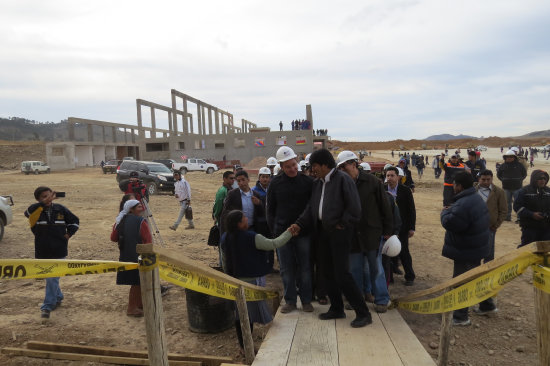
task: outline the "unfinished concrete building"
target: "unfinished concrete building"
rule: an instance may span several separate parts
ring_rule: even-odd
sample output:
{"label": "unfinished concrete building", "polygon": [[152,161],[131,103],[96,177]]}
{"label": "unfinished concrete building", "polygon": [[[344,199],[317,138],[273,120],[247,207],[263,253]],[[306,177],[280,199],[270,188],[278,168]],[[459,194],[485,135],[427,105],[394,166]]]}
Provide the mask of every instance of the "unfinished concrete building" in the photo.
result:
{"label": "unfinished concrete building", "polygon": [[[52,170],[59,170],[98,165],[102,161],[130,156],[140,160],[164,159],[169,158],[180,162],[182,157],[195,157],[213,160],[239,160],[244,164],[258,156],[272,157],[280,146],[291,146],[299,156],[311,152],[315,148],[324,147],[329,136],[314,136],[312,130],[298,130],[272,131],[266,127],[259,127],[254,123],[242,118],[239,126],[235,125],[233,114],[176,90],[171,89],[171,106],[166,106],[141,99],[136,99],[137,117],[137,124],[124,124],[69,117],[69,141],[48,143],[46,146],[48,163]],[[307,104],[305,118],[314,126],[311,106]],[[168,126],[168,129],[157,128],[157,119],[161,115]],[[79,136],[74,133],[76,125],[87,127],[78,129],[85,132]],[[146,123],[143,117],[148,111],[150,118]]]}

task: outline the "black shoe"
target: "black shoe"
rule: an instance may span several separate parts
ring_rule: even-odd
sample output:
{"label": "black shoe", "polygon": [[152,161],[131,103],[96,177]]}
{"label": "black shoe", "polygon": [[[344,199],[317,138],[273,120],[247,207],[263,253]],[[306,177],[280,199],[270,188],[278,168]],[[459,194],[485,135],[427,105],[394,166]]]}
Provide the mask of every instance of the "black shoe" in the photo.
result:
{"label": "black shoe", "polygon": [[394,268],[393,271],[393,273],[399,275],[403,275],[403,271],[402,271],[398,268]]}
{"label": "black shoe", "polygon": [[366,326],[372,324],[372,317],[370,313],[369,313],[365,316],[358,316],[350,323],[351,327],[356,328],[358,328]]}
{"label": "black shoe", "polygon": [[328,312],[319,314],[319,319],[324,320],[337,319],[346,318],[346,314],[343,312],[339,313],[339,312],[330,311],[330,309]]}
{"label": "black shoe", "polygon": [[413,286],[414,284],[414,280],[405,280],[404,283],[405,286]]}
{"label": "black shoe", "polygon": [[50,310],[41,310],[41,318],[49,319],[50,317]]}

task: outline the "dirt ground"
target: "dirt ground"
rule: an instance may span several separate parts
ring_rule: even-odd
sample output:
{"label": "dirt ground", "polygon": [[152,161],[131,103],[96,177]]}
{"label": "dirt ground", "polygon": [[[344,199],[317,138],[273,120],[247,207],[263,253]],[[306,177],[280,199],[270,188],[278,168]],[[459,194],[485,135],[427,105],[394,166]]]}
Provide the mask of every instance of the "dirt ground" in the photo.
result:
{"label": "dirt ground", "polygon": [[[39,306],[43,298],[44,280],[0,280],[0,347],[24,347],[26,341],[33,340],[146,350],[144,320],[125,316],[128,288],[124,286],[116,286],[113,274],[61,278],[61,287],[65,295],[63,305],[53,312],[49,321],[40,320]],[[53,174],[24,176],[16,170],[0,172],[0,194],[11,194],[14,198],[14,222],[6,228],[4,239],[0,244],[0,258],[34,258],[33,238],[22,212],[34,201],[32,193],[38,185],[47,185],[57,190],[67,192],[67,197],[58,200],[80,217],[81,228],[69,243],[69,258],[118,260],[117,244],[109,241],[109,236],[121,196],[114,175],[103,175],[98,168],[87,168]],[[498,297],[499,314],[491,318],[471,315],[473,326],[453,329],[450,365],[536,365],[536,340],[531,271],[507,285]],[[427,288],[450,278],[452,273],[452,262],[441,256],[444,232],[438,219],[442,203],[442,180],[435,181],[432,168],[427,168],[422,180],[413,172],[418,187],[414,195],[417,209],[417,232],[410,242],[417,279],[413,287],[404,287],[400,276],[390,290],[393,297]],[[191,173],[187,175],[193,191],[193,204],[196,230],[183,230],[183,225],[175,232],[167,229],[177,215],[178,207],[174,198],[167,194],[152,197],[150,205],[168,248],[179,251],[210,266],[216,266],[217,252],[205,244],[212,223],[211,212],[215,192],[221,183],[223,171],[213,174]],[[234,329],[212,335],[189,332],[184,290],[174,285],[163,299],[166,322],[168,349],[172,352],[228,356],[240,361]],[[402,311],[404,318],[430,354],[435,358],[438,350],[430,347],[431,343],[438,342],[440,316],[418,315]],[[496,256],[501,255],[515,248],[519,242],[520,228],[513,222],[506,222],[496,235]],[[0,365],[99,365],[99,363],[46,360],[0,355]],[[258,347],[268,328],[259,326],[253,330]],[[393,161],[388,151],[373,151],[373,157]],[[486,153],[490,158],[488,167],[493,169],[499,153]],[[279,275],[269,275],[269,284],[281,287]],[[543,163],[541,156],[535,163],[537,168],[548,170],[550,161]]]}

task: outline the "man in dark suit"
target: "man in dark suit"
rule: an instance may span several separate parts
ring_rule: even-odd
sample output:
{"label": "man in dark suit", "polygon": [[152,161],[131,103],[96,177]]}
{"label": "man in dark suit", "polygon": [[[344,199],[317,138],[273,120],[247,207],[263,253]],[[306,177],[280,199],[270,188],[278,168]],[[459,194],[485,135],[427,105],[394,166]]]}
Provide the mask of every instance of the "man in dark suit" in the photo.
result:
{"label": "man in dark suit", "polygon": [[415,276],[412,263],[412,257],[409,250],[409,239],[415,234],[416,212],[413,195],[411,189],[399,183],[399,176],[398,169],[394,167],[389,167],[386,172],[386,182],[385,189],[394,196],[398,207],[402,223],[398,237],[401,242],[402,248],[399,256],[405,272],[405,286],[411,286],[414,284]]}

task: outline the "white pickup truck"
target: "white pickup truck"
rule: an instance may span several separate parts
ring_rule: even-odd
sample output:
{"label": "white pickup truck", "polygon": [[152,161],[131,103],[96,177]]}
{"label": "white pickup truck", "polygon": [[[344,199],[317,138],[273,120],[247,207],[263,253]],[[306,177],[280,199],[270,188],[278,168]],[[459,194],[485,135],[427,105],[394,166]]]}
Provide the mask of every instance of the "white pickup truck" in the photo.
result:
{"label": "white pickup truck", "polygon": [[14,205],[13,201],[12,196],[0,196],[0,241],[2,240],[4,232],[4,226],[11,224],[13,216],[11,206]]}
{"label": "white pickup truck", "polygon": [[188,158],[190,159],[185,159],[183,163],[172,163],[172,170],[174,171],[179,170],[183,174],[192,171],[203,171],[207,173],[207,174],[211,174],[219,169],[217,165],[209,163],[202,159],[192,158]]}

